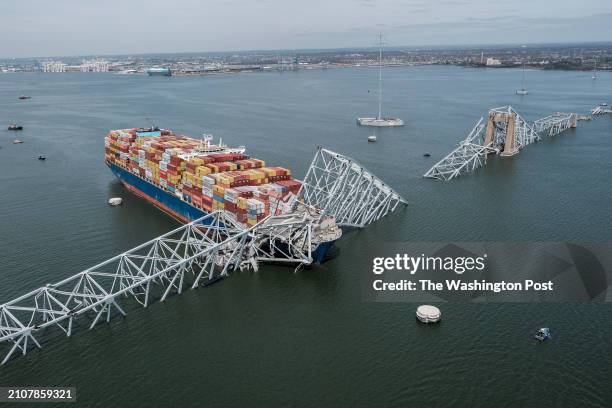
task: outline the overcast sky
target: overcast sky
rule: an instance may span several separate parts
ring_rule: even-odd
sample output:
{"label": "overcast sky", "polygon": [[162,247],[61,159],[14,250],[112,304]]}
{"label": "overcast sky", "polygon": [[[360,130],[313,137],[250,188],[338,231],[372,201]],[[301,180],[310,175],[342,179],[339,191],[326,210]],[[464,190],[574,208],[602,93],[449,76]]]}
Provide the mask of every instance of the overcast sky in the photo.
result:
{"label": "overcast sky", "polygon": [[558,42],[612,41],[612,0],[508,0],[504,2],[491,0],[218,0],[210,1],[176,0],[0,0],[0,57],[87,55],[267,49],[362,47],[376,45],[376,33],[383,32],[389,45],[399,46]]}

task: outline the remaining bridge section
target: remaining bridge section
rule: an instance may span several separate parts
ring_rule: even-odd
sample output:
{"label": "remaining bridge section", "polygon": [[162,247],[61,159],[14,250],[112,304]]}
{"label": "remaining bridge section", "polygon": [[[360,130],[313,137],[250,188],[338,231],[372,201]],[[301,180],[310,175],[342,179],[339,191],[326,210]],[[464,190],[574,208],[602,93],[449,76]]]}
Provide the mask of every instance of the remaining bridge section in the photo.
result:
{"label": "remaining bridge section", "polygon": [[363,227],[383,217],[394,210],[401,204],[406,204],[405,200],[394,190],[353,159],[338,153],[319,147],[317,152],[303,181],[302,188],[298,195],[306,205],[321,209],[326,213],[334,216],[338,225],[352,227]]}
{"label": "remaining bridge section", "polygon": [[425,173],[423,177],[444,180],[450,180],[463,174],[471,172],[485,165],[487,156],[493,152],[505,157],[514,155],[529,144],[540,140],[542,136],[554,136],[570,128],[576,127],[577,116],[573,113],[557,113],[537,120],[531,125],[524,119],[510,106],[491,109],[488,113],[485,126],[485,118],[481,118],[467,137],[459,143],[458,147],[433,166]]}
{"label": "remaining bridge section", "polygon": [[612,107],[608,106],[608,104],[600,104],[591,110],[591,114],[594,115],[598,115],[611,114],[612,112]]}
{"label": "remaining bridge section", "polygon": [[534,129],[539,135],[552,137],[570,128],[575,128],[577,125],[577,115],[574,113],[564,113],[558,112],[537,120],[534,123]]}

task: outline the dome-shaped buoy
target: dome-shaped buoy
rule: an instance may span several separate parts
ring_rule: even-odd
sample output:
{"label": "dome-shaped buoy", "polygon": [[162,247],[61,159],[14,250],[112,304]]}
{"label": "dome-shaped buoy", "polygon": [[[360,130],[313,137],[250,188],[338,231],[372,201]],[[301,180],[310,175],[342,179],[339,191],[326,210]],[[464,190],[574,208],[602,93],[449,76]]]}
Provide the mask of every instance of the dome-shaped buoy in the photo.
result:
{"label": "dome-shaped buoy", "polygon": [[440,309],[436,307],[431,305],[422,305],[417,308],[416,316],[419,321],[423,323],[435,323],[441,321],[441,314]]}
{"label": "dome-shaped buoy", "polygon": [[119,197],[117,197],[109,199],[108,204],[112,206],[117,206],[122,204],[123,200],[123,199]]}

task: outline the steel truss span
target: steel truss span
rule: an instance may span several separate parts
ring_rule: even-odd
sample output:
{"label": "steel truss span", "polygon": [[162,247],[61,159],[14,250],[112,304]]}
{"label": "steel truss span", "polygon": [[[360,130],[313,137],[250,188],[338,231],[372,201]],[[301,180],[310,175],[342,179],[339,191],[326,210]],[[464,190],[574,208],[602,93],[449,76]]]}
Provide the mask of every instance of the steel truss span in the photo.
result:
{"label": "steel truss span", "polygon": [[591,114],[596,116],[601,115],[608,114],[612,113],[612,107],[611,107],[606,104],[602,104],[597,106],[591,110]]}
{"label": "steel truss span", "polygon": [[356,227],[361,228],[383,217],[392,212],[401,204],[406,204],[405,200],[394,190],[353,159],[338,153],[319,147],[304,179],[298,198],[308,206],[322,209],[324,213],[335,217],[337,225],[348,227]]}
{"label": "steel truss span", "polygon": [[228,274],[228,270],[239,268],[243,252],[247,249],[251,231],[242,229],[222,212],[218,211],[201,218],[61,281],[41,287],[0,306],[0,343],[13,343],[2,363],[6,363],[17,350],[25,355],[30,347],[42,347],[35,335],[48,327],[57,326],[68,336],[72,336],[75,323],[86,323],[91,330],[102,318],[109,322],[113,315],[126,315],[118,299],[131,297],[146,308],[151,301],[154,287],[159,290],[160,300],[164,300],[172,293],[181,293],[185,287],[187,274],[192,275],[192,287],[196,287],[202,279],[210,279]]}
{"label": "steel truss span", "polygon": [[544,136],[552,137],[570,128],[576,128],[577,115],[573,113],[556,113],[537,120],[531,125],[524,119],[510,106],[506,106],[489,110],[485,124],[485,118],[481,118],[467,138],[459,143],[458,147],[433,166],[425,173],[423,177],[444,180],[450,180],[464,174],[475,171],[478,167],[484,167],[488,154],[495,153],[504,157],[512,156],[528,145],[540,140]]}
{"label": "steel truss span", "polygon": [[566,113],[558,112],[537,120],[534,123],[534,128],[536,132],[542,136],[552,137],[570,128],[576,128],[577,116],[575,113]]}
{"label": "steel truss span", "polygon": [[484,166],[488,154],[495,151],[491,143],[484,145],[484,137],[485,125],[483,124],[484,118],[480,119],[465,139],[459,143],[458,147],[433,166],[423,177],[443,180],[449,180],[465,173],[473,171],[479,167]]}
{"label": "steel truss span", "polygon": [[72,336],[76,322],[80,328],[84,324],[91,329],[102,319],[109,321],[115,315],[126,315],[119,299],[131,298],[146,308],[156,298],[163,302],[170,294],[180,294],[188,285],[193,289],[206,282],[226,276],[230,271],[249,269],[257,270],[259,261],[290,262],[301,265],[313,263],[312,254],[317,236],[323,234],[316,224],[319,215],[309,209],[299,208],[294,215],[269,217],[249,229],[244,229],[223,211],[214,212],[59,282],[46,285],[8,302],[0,306],[0,343],[12,344],[2,363],[6,363],[16,351],[25,355],[31,347],[42,347],[36,336],[50,326],[58,327],[68,336]]}

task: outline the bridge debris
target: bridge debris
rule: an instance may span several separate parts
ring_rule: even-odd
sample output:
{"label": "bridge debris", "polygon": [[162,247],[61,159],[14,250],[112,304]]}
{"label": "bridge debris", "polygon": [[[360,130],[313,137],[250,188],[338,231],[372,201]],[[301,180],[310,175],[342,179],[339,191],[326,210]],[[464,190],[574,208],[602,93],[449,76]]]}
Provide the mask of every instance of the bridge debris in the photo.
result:
{"label": "bridge debris", "polygon": [[407,203],[399,194],[356,161],[344,155],[319,147],[304,179],[298,196],[306,205],[322,209],[324,213],[334,216],[337,224],[341,226],[361,228],[383,217],[392,212],[401,204]]}
{"label": "bridge debris", "polygon": [[594,115],[601,115],[608,114],[612,113],[612,107],[608,106],[608,104],[600,104],[591,110],[591,114]]}

